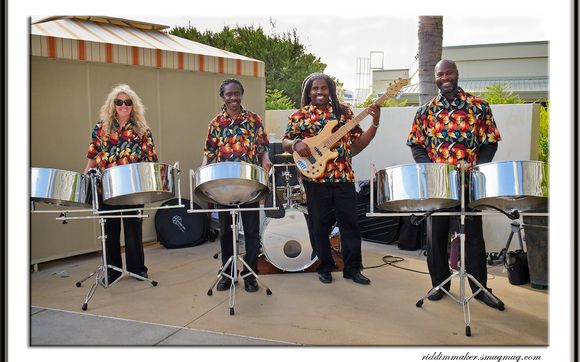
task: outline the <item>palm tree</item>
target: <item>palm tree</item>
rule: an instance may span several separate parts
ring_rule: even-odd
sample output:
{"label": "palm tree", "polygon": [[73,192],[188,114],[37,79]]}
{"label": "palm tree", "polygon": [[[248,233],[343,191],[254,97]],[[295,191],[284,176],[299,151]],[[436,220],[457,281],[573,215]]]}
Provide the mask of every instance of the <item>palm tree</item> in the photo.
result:
{"label": "palm tree", "polygon": [[442,53],[443,21],[443,16],[419,16],[418,34],[419,46],[418,50],[419,64],[418,69],[420,104],[424,104],[434,97],[437,93],[437,89],[434,82],[434,69],[437,62],[441,59]]}

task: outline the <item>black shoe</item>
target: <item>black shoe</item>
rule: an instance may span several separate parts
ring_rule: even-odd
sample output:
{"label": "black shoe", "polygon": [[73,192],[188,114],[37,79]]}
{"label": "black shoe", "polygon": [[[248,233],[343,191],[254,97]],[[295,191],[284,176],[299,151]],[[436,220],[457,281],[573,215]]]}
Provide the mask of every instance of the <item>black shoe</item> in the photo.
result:
{"label": "black shoe", "polygon": [[437,301],[443,298],[445,295],[446,294],[442,288],[439,288],[436,292],[428,296],[428,299],[432,301]]}
{"label": "black shoe", "polygon": [[343,277],[347,279],[351,279],[356,283],[366,285],[370,284],[371,280],[366,277],[359,272],[361,271],[355,271],[357,272],[347,274],[343,274]]}
{"label": "black shoe", "polygon": [[244,282],[244,288],[246,292],[254,292],[258,291],[259,287],[256,279],[245,279]]}
{"label": "black shoe", "polygon": [[[483,302],[488,306],[492,308],[498,309],[498,310],[502,311],[506,308],[505,307],[504,303],[498,298],[494,295],[494,296],[497,300],[497,302],[493,299],[486,293],[483,290],[475,296],[475,299],[477,299]],[[491,290],[488,291],[491,293]]]}
{"label": "black shoe", "polygon": [[226,277],[222,277],[219,281],[217,285],[217,291],[224,291],[230,288],[231,284],[231,279],[230,279]]}
{"label": "black shoe", "polygon": [[318,272],[319,280],[323,283],[328,284],[332,282],[332,276],[331,272],[320,272],[319,274]]}

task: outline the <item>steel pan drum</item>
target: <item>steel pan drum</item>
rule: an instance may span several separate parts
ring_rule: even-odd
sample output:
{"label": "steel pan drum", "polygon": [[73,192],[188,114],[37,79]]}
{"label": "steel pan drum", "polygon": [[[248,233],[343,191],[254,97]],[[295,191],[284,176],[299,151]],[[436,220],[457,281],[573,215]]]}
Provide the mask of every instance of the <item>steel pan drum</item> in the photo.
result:
{"label": "steel pan drum", "polygon": [[269,262],[280,270],[291,272],[301,271],[309,267],[318,259],[312,248],[305,214],[298,210],[287,207],[284,218],[266,218],[263,223],[262,230],[262,251]]}
{"label": "steel pan drum", "polygon": [[470,198],[469,208],[488,209],[488,205],[508,211],[518,210],[519,211],[547,209],[548,201],[548,170],[544,162],[537,161],[498,161],[475,166],[469,174]]}
{"label": "steel pan drum", "polygon": [[452,207],[460,204],[459,173],[457,167],[452,165],[436,163],[417,163],[388,167],[376,172],[377,192],[377,207],[384,210],[395,211],[428,211]]}
{"label": "steel pan drum", "polygon": [[200,167],[196,171],[194,177],[194,192],[197,197],[207,202],[231,206],[260,201],[268,195],[269,189],[268,173],[262,167],[244,162],[219,162]]}
{"label": "steel pan drum", "polygon": [[58,205],[82,207],[91,207],[92,199],[91,184],[89,176],[79,173],[71,171],[48,168],[31,168],[31,201],[49,203]]}
{"label": "steel pan drum", "polygon": [[103,203],[110,205],[129,205],[146,204],[171,199],[175,196],[173,167],[162,163],[144,162],[114,166],[103,171],[101,179],[102,183],[103,197]]}

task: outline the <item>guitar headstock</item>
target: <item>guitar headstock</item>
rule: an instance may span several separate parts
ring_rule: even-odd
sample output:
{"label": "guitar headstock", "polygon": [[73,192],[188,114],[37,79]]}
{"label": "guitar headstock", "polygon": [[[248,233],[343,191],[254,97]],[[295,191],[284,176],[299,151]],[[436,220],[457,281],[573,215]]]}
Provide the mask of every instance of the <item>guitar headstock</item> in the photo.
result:
{"label": "guitar headstock", "polygon": [[390,83],[384,94],[375,101],[374,103],[379,105],[381,104],[385,101],[396,96],[401,89],[409,83],[410,82],[406,79],[402,79],[400,78],[394,81],[395,82]]}

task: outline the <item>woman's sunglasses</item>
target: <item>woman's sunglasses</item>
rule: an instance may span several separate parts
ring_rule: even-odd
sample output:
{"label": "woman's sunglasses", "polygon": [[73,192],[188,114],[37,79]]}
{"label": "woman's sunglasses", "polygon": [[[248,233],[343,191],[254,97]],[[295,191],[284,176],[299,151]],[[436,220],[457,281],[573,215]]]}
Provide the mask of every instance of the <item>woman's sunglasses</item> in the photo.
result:
{"label": "woman's sunglasses", "polygon": [[115,105],[120,107],[121,106],[124,104],[127,106],[132,106],[133,103],[131,99],[121,100],[123,99],[115,99],[114,102]]}

